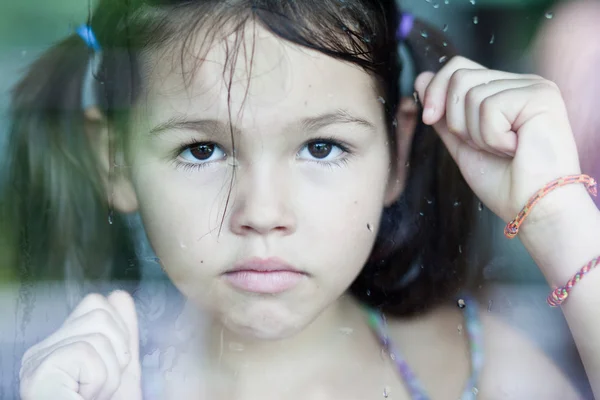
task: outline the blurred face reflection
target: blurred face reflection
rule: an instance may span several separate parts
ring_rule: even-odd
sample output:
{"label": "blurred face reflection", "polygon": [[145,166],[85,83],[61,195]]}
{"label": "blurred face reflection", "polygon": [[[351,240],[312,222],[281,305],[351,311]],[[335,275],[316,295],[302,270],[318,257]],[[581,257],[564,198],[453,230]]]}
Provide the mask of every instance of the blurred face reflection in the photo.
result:
{"label": "blurred face reflection", "polygon": [[[297,333],[338,300],[362,269],[374,242],[384,204],[396,195],[388,184],[390,159],[383,109],[371,77],[358,68],[286,42],[259,28],[252,57],[249,43],[239,51],[237,61],[232,67],[223,42],[212,45],[193,75],[168,57],[151,59],[146,93],[134,112],[130,149],[131,177],[148,237],[168,276],[192,303],[209,312],[228,329],[238,334],[265,339],[285,338]],[[223,73],[225,65],[232,68],[233,74]]]}

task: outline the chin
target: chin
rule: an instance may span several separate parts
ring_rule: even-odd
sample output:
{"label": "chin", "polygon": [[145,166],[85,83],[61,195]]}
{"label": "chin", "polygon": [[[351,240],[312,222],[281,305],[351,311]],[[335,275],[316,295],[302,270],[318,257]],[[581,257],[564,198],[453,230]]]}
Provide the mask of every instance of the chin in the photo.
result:
{"label": "chin", "polygon": [[305,309],[301,310],[293,310],[282,302],[266,301],[247,301],[242,304],[236,305],[227,310],[221,310],[220,315],[221,323],[230,331],[235,334],[247,339],[270,340],[280,340],[292,337],[306,328],[319,315],[317,310],[312,313]]}

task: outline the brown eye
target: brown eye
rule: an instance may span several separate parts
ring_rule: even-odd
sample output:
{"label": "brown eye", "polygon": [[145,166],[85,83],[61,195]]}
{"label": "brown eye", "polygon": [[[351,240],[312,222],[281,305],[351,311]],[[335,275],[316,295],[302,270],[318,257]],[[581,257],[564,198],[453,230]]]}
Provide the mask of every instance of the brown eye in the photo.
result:
{"label": "brown eye", "polygon": [[333,147],[332,143],[322,142],[313,142],[307,145],[308,149],[311,156],[318,159],[322,159],[325,158],[331,154]]}
{"label": "brown eye", "polygon": [[192,156],[198,160],[205,161],[211,158],[215,151],[215,144],[199,144],[189,149]]}

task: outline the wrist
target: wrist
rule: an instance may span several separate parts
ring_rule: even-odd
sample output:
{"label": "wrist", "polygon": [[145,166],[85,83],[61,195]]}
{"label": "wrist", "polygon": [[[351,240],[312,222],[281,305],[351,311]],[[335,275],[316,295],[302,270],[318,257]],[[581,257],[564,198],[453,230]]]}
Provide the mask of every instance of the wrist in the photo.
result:
{"label": "wrist", "polygon": [[541,199],[532,209],[520,228],[518,235],[520,238],[524,238],[548,234],[556,235],[558,229],[572,227],[573,223],[599,215],[599,212],[584,184],[572,184],[566,186],[560,187],[549,193]]}
{"label": "wrist", "polygon": [[538,265],[547,279],[551,286],[562,286],[586,263],[591,259],[600,255],[600,211],[595,205],[591,197],[583,185],[574,184],[560,188],[541,199],[529,216],[524,222],[519,232],[519,238]]}

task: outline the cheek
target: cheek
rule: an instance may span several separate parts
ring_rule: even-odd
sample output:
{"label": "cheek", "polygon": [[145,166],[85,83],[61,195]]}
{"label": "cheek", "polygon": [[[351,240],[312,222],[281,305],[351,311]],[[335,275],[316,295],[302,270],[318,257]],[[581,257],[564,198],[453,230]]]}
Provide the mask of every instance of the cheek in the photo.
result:
{"label": "cheek", "polygon": [[353,173],[339,180],[334,187],[325,188],[321,191],[310,190],[310,198],[306,197],[299,219],[305,222],[301,235],[304,244],[299,248],[305,252],[309,249],[314,263],[321,266],[324,279],[331,285],[347,287],[361,270],[369,255],[376,238],[384,205],[384,200],[388,174],[387,159],[374,161],[361,163],[365,167],[354,169]]}
{"label": "cheek", "polygon": [[199,181],[197,171],[186,172],[164,167],[153,168],[148,164],[142,169],[134,171],[134,184],[138,199],[145,230],[153,249],[167,272],[174,279],[189,279],[191,274],[199,274],[212,264],[210,258],[214,252],[209,251],[215,246],[224,211],[225,196],[228,185],[224,184],[227,177],[223,174],[211,177],[211,181]]}

